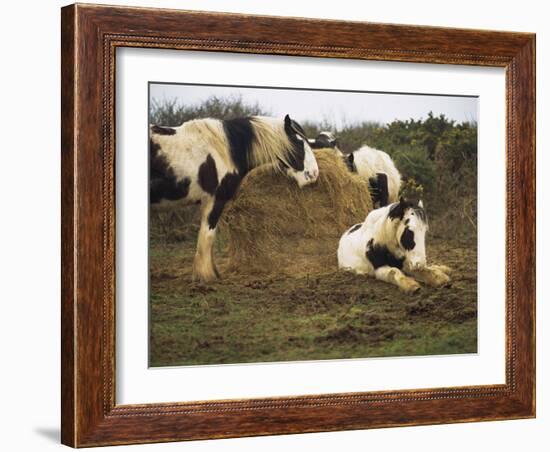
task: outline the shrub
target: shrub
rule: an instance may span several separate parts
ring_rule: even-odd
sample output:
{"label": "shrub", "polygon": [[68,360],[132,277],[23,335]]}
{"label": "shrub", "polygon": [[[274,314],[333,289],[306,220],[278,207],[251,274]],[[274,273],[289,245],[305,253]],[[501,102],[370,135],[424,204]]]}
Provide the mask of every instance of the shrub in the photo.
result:
{"label": "shrub", "polygon": [[[321,121],[303,121],[302,125],[307,135],[313,139],[322,130],[331,130],[337,135],[341,150],[346,153],[353,151],[365,144],[387,152],[394,160],[404,179],[403,192],[406,196],[422,196],[427,206],[432,223],[442,223],[438,228],[441,233],[474,237],[477,220],[477,122],[456,123],[443,115],[435,116],[430,111],[425,119],[397,120],[385,125],[374,122],[363,122],[347,123],[338,127],[328,118]],[[168,126],[176,126],[188,120],[206,117],[225,119],[254,115],[270,115],[269,111],[256,104],[245,103],[240,96],[221,97],[213,96],[199,105],[187,105],[175,99],[151,102],[150,122]]]}

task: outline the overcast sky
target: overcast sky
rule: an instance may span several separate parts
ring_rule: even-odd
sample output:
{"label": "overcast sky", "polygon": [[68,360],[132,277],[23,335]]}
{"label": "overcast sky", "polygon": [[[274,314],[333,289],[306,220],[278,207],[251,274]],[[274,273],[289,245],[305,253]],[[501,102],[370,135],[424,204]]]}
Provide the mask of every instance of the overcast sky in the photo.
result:
{"label": "overcast sky", "polygon": [[262,109],[266,110],[273,116],[283,116],[287,113],[299,122],[311,121],[318,122],[326,120],[338,127],[347,124],[365,121],[376,121],[382,123],[388,123],[397,119],[404,120],[425,118],[430,110],[436,115],[442,114],[459,122],[468,121],[477,121],[478,102],[476,97],[465,97],[357,92],[261,88],[251,88],[151,83],[150,88],[151,99],[159,100],[176,98],[180,103],[187,105],[195,105],[214,95],[221,97],[240,96],[244,102],[253,104],[258,102]]}

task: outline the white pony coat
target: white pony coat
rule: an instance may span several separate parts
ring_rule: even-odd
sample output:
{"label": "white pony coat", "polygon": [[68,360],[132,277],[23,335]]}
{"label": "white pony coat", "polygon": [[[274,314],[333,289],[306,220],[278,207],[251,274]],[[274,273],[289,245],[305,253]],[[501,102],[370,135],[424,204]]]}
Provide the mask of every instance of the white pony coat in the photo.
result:
{"label": "white pony coat", "polygon": [[[366,250],[368,241],[374,236],[375,225],[380,218],[385,218],[387,214],[386,208],[381,208],[372,211],[358,229],[356,224],[344,233],[340,239],[337,254],[339,268],[345,270],[354,272],[358,274],[365,274],[374,276],[374,267],[366,257]],[[381,231],[386,235],[387,231]]]}
{"label": "white pony coat", "polygon": [[388,179],[388,200],[390,204],[398,200],[399,192],[401,185],[401,176],[390,156],[385,152],[365,145],[353,152],[353,163],[358,174],[367,180],[376,177],[378,173],[386,174]]}
{"label": "white pony coat", "polygon": [[401,198],[399,202],[374,210],[369,214],[364,222],[353,226],[342,235],[337,252],[339,268],[359,274],[372,276],[379,280],[396,285],[404,292],[413,293],[420,289],[417,280],[435,287],[445,286],[450,283],[450,268],[443,265],[428,265],[426,260],[425,237],[428,228],[426,215],[421,202],[414,204]]}
{"label": "white pony coat", "polygon": [[[389,211],[397,205],[394,203],[370,212],[363,223],[352,227],[341,236],[337,253],[339,268],[357,273],[375,276],[376,264],[370,261],[367,255],[368,247],[385,247],[396,261],[402,260],[399,268],[414,269],[426,266],[425,237],[428,227],[424,222],[415,212],[413,208],[407,208],[402,219],[388,219]],[[413,231],[415,245],[412,250],[405,249],[399,241],[406,227]],[[393,266],[390,261],[386,266]],[[383,266],[378,263],[378,267]]]}

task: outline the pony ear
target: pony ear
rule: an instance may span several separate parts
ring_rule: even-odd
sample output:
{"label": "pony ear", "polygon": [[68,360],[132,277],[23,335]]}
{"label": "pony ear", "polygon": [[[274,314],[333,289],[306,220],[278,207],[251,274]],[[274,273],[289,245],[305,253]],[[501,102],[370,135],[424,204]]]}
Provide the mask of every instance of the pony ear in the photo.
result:
{"label": "pony ear", "polygon": [[286,133],[290,136],[293,132],[292,121],[289,115],[287,113],[286,116],[284,118],[284,128]]}
{"label": "pony ear", "polygon": [[305,134],[300,125],[290,118],[291,117],[287,114],[285,117],[284,122],[284,126],[285,130],[288,135],[295,134],[299,135],[303,139],[307,141],[308,141],[308,137]]}
{"label": "pony ear", "polygon": [[419,200],[418,205],[418,207],[423,208],[424,208],[423,201],[421,200]]}
{"label": "pony ear", "polygon": [[401,197],[400,195],[399,202],[402,206],[403,205],[405,204],[405,201],[402,195]]}

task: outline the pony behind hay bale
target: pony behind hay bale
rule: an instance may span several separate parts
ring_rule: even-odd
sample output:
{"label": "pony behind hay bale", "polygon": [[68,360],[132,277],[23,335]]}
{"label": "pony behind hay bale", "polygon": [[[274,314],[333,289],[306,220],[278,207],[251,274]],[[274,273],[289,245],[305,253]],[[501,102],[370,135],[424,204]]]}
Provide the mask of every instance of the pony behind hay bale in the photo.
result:
{"label": "pony behind hay bale", "polygon": [[296,276],[332,272],[337,270],[336,252],[341,232],[351,224],[362,221],[372,208],[372,204],[368,181],[355,174],[351,174],[342,159],[336,155],[332,149],[322,149],[314,151],[319,167],[319,177],[316,183],[301,189],[290,183],[281,175],[262,167],[252,170],[243,180],[238,197],[229,205],[221,222],[221,230],[226,242],[229,261],[229,270],[241,273],[266,273]]}
{"label": "pony behind hay bale", "polygon": [[346,162],[350,170],[369,181],[373,202],[378,207],[383,207],[398,200],[400,190],[402,181],[401,175],[390,156],[386,152],[364,145],[360,148],[350,153],[346,157]]}

